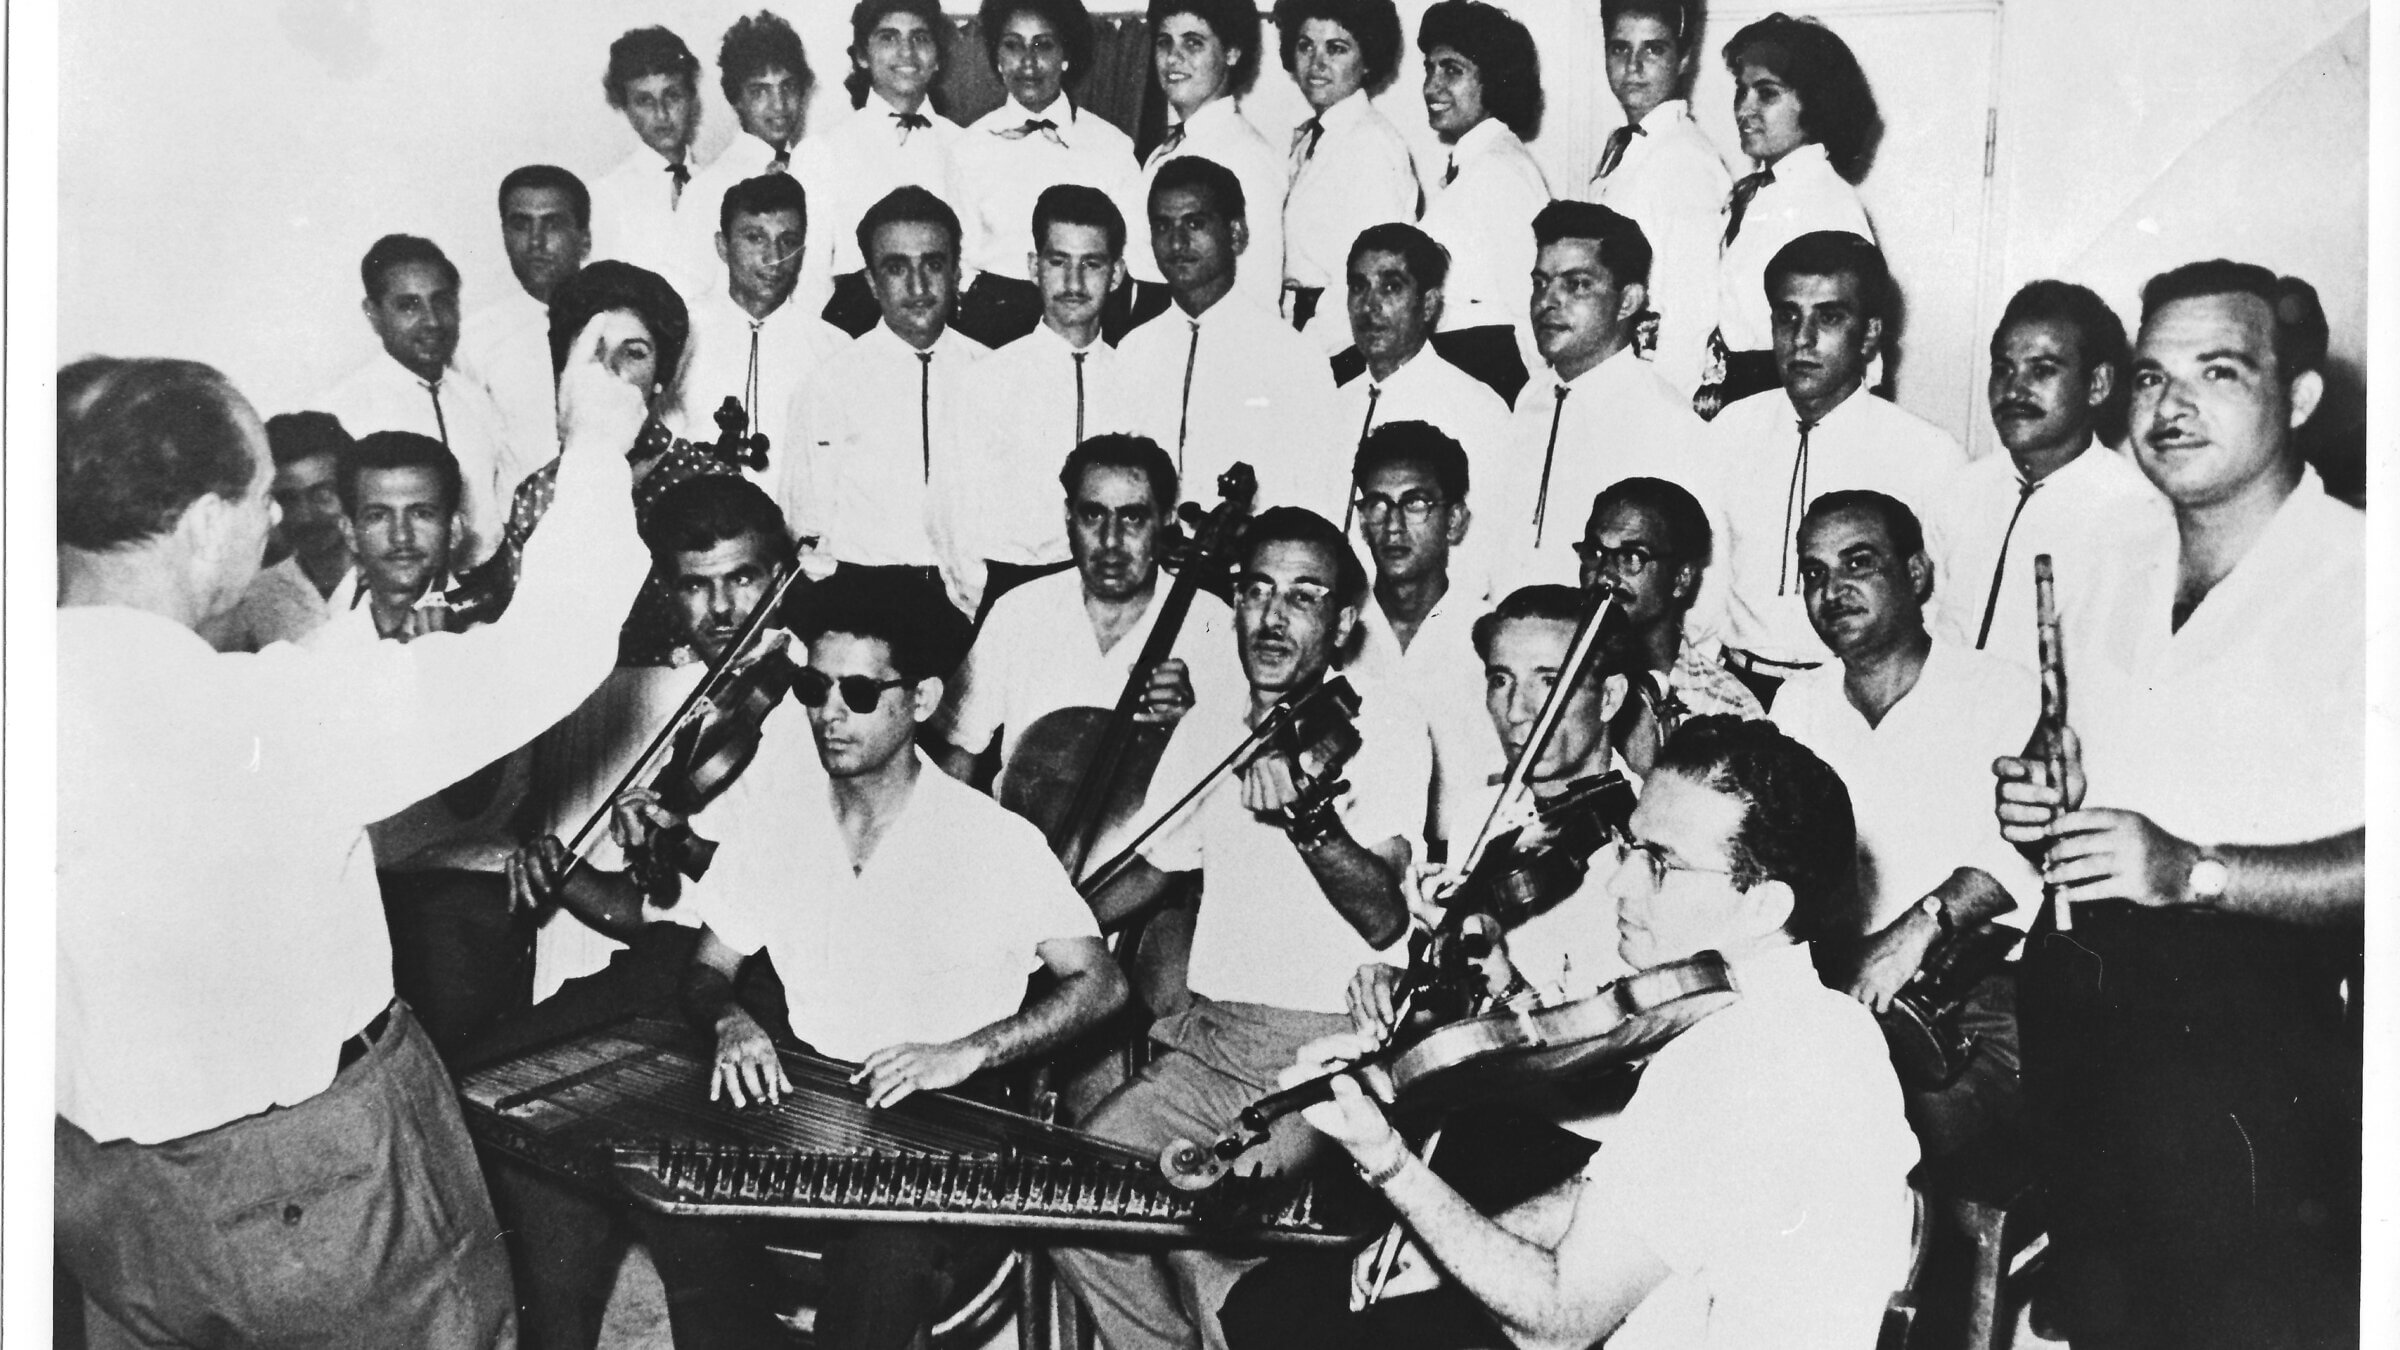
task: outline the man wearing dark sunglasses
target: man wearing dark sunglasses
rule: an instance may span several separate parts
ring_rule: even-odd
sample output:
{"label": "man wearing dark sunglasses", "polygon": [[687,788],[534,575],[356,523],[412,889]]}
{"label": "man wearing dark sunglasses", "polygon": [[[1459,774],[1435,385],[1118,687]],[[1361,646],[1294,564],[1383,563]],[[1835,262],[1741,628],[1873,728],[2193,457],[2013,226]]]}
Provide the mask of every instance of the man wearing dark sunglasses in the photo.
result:
{"label": "man wearing dark sunglasses", "polygon": [[[1152,1024],[1155,1058],[1086,1119],[1085,1128],[1151,1154],[1176,1138],[1209,1138],[1260,1094],[1299,1045],[1348,1025],[1343,991],[1356,966],[1397,942],[1409,922],[1401,885],[1425,819],[1431,753],[1422,715],[1380,685],[1360,692],[1359,748],[1346,764],[1327,765],[1315,754],[1260,753],[1240,774],[1220,781],[1149,843],[1124,877],[1093,900],[1104,923],[1141,908],[1165,892],[1176,873],[1200,873],[1201,905],[1189,961],[1190,1005]],[[1258,514],[1244,540],[1233,622],[1250,693],[1247,701],[1200,703],[1180,723],[1153,776],[1152,799],[1196,783],[1278,705],[1319,687],[1367,597],[1365,572],[1337,525],[1303,508],[1275,507]],[[1113,1348],[1198,1344],[1232,1283],[1256,1261],[1192,1250],[1166,1254],[1078,1249],[1058,1252],[1059,1269],[1093,1314],[1102,1342]],[[1324,1154],[1322,1138],[1288,1119],[1244,1162],[1291,1174]]]}
{"label": "man wearing dark sunglasses", "polygon": [[1751,717],[1765,716],[1754,694],[1713,656],[1714,647],[1697,640],[1689,622],[1709,567],[1715,533],[1700,501],[1678,483],[1647,476],[1619,480],[1597,494],[1582,539],[1574,545],[1584,591],[1608,590],[1626,623],[1612,637],[1620,666],[1645,673],[1646,684],[1632,687],[1612,736],[1632,772],[1646,776],[1659,750],[1682,717],[1714,713]]}
{"label": "man wearing dark sunglasses", "polygon": [[[1333,1350],[1488,1343],[1496,1324],[1511,1344],[1767,1344],[1828,1350],[1872,1343],[1887,1299],[1908,1273],[1912,1206],[1906,1175],[1917,1159],[1884,1040],[1864,1008],[1820,984],[1807,945],[1843,921],[1853,863],[1851,813],[1842,783],[1822,761],[1765,722],[1715,716],[1690,720],[1670,740],[1630,822],[1633,848],[1606,884],[1617,905],[1621,959],[1643,970],[1712,950],[1727,959],[1739,997],[1658,1050],[1567,1204],[1545,1197],[1492,1218],[1481,1214],[1413,1154],[1355,1077],[1337,1079],[1333,1100],[1306,1110],[1307,1121],[1339,1142],[1437,1263],[1447,1283],[1424,1297],[1387,1300],[1310,1345]],[[1348,1031],[1302,1049],[1286,1083],[1342,1067],[1374,1044]]]}

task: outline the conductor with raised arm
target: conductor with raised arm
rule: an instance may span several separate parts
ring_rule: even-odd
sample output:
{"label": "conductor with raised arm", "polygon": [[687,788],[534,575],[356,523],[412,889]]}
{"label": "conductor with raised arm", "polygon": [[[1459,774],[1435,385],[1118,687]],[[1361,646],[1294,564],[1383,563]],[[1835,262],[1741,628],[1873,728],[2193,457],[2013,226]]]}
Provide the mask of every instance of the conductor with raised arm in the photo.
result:
{"label": "conductor with raised arm", "polygon": [[55,1140],[57,1253],[116,1335],[152,1344],[508,1345],[515,1336],[509,1269],[448,1078],[408,1006],[393,997],[391,957],[364,828],[528,739],[564,714],[605,674],[645,563],[633,526],[625,453],[643,421],[640,397],[599,364],[607,317],[583,332],[560,392],[565,443],[554,506],[506,619],[474,632],[310,651],[285,643],[258,654],[213,653],[194,630],[242,595],[275,517],[268,443],[252,406],[214,369],[184,361],[87,358],[59,372],[59,733],[69,746],[58,784],[58,1042]]}

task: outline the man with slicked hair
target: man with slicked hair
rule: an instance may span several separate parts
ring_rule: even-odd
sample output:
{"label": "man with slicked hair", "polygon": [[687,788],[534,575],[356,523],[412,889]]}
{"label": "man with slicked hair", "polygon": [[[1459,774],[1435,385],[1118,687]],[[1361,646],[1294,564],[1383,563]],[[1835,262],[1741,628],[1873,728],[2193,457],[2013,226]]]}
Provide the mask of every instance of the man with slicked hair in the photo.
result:
{"label": "man with slicked hair", "polygon": [[716,202],[703,200],[689,189],[703,166],[694,153],[701,117],[699,61],[678,35],[661,25],[628,30],[612,42],[602,84],[609,107],[622,115],[640,143],[615,167],[590,182],[594,214],[591,256],[626,262],[660,274],[680,288],[692,288],[711,274],[708,238],[715,225]]}
{"label": "man with slicked hair", "polygon": [[513,169],[501,182],[497,201],[504,246],[517,286],[462,320],[457,360],[461,368],[489,389],[507,421],[510,439],[539,462],[556,439],[555,378],[551,369],[547,340],[549,297],[582,267],[590,253],[592,238],[592,198],[581,179],[556,165],[536,164]]}

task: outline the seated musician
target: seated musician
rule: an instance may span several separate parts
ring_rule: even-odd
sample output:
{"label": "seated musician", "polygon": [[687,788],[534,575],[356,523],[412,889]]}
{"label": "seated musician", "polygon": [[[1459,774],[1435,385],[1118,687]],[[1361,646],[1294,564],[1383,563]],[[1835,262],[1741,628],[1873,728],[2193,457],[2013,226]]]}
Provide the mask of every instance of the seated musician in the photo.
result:
{"label": "seated musician", "polygon": [[[917,729],[939,705],[943,673],[957,665],[968,627],[932,583],[894,574],[838,574],[808,592],[796,630],[810,652],[792,690],[807,715],[768,717],[753,761],[702,817],[718,849],[704,879],[686,883],[680,906],[703,928],[683,992],[684,1010],[716,1040],[711,1096],[730,1110],[780,1098],[790,1086],[776,1053],[797,1031],[820,1053],[858,1062],[870,1105],[886,1108],[919,1091],[988,1085],[992,1073],[1051,1051],[1121,1007],[1125,987],[1085,908],[1032,826],[928,766],[913,746]],[[960,1270],[991,1244],[961,1229],[867,1224],[810,1233],[826,1260],[827,1301],[817,1310],[816,1344],[832,1347],[898,1347],[923,1334]],[[678,1347],[761,1345],[778,1333],[759,1292],[760,1253],[720,1224],[649,1219],[642,1226],[663,1274]],[[744,958],[764,951],[785,981],[791,1025],[757,1015],[733,996]],[[545,843],[535,883],[547,888],[563,860],[563,849]],[[629,886],[615,885],[612,921],[638,923]],[[1040,966],[1056,983],[1027,1003],[1026,975]]]}
{"label": "seated musician", "polygon": [[1664,479],[1637,476],[1618,480],[1596,495],[1582,541],[1574,546],[1585,591],[1604,587],[1613,595],[1625,624],[1609,637],[1618,665],[1634,678],[1611,735],[1630,772],[1645,777],[1674,728],[1684,717],[1722,713],[1748,718],[1765,715],[1754,694],[1713,656],[1714,646],[1696,639],[1689,618],[1713,560],[1714,532],[1702,503],[1681,485]]}
{"label": "seated musician", "polygon": [[[1355,725],[1359,748],[1346,764],[1327,764],[1313,747],[1294,759],[1277,748],[1255,755],[1237,777],[1220,780],[1146,844],[1138,861],[1093,900],[1103,923],[1118,921],[1165,891],[1175,873],[1200,872],[1202,919],[1192,941],[1189,1007],[1152,1025],[1155,1059],[1083,1123],[1089,1131],[1153,1153],[1176,1138],[1208,1138],[1272,1085],[1273,1075],[1300,1045],[1347,1025],[1341,989],[1356,965],[1400,939],[1408,917],[1400,884],[1424,821],[1430,754],[1421,718],[1385,711],[1384,700],[1366,698]],[[1152,801],[1196,784],[1281,702],[1317,689],[1367,596],[1364,572],[1337,526],[1302,508],[1276,507],[1258,515],[1245,538],[1233,623],[1249,688],[1247,701],[1201,703],[1183,720],[1153,776]],[[1089,1308],[1108,1350],[1222,1343],[1215,1315],[1227,1289],[1250,1263],[1212,1252],[1139,1253],[1080,1249],[1056,1253],[1061,1274]],[[1297,1172],[1322,1151],[1311,1132],[1286,1120],[1255,1155],[1270,1171]]]}
{"label": "seated musician", "polygon": [[[1625,963],[1645,969],[1713,950],[1727,958],[1739,998],[1657,1050],[1570,1202],[1484,1217],[1416,1157],[1353,1076],[1336,1080],[1333,1100],[1307,1109],[1307,1121],[1340,1143],[1458,1289],[1448,1312],[1373,1317],[1360,1347],[1489,1344],[1500,1336],[1521,1346],[1585,1347],[1605,1337],[1612,1349],[1768,1345],[1850,1350],[1873,1343],[1883,1306],[1909,1273],[1912,1208],[1905,1177],[1917,1158],[1883,1040],[1865,1009],[1820,984],[1805,945],[1842,922],[1854,852],[1847,793],[1821,761],[1765,723],[1715,715],[1686,722],[1669,741],[1631,819],[1632,855],[1610,880]],[[1373,1042],[1349,1031],[1305,1048],[1285,1081],[1315,1076],[1367,1052]]]}
{"label": "seated musician", "polygon": [[[1928,635],[1925,614],[1935,580],[1918,519],[1907,507],[1884,493],[1855,491],[1824,494],[1811,504],[1798,530],[1800,580],[1812,627],[1838,661],[1787,680],[1776,702],[1776,724],[1835,768],[1852,794],[1859,842],[1859,927],[1830,947],[1828,973],[1880,1013],[1911,984],[1941,940],[1997,917],[2021,930],[2039,897],[2039,882],[2023,858],[2001,838],[1989,809],[1989,764],[2021,748],[2041,708],[2036,677],[2011,661]],[[1929,1159],[1975,1154],[1989,1164],[2012,1152],[2020,1113],[2013,973],[1996,969],[1974,984],[1957,1022],[1977,1043],[1963,1075],[1943,1089],[1910,1092],[1910,1116]]]}

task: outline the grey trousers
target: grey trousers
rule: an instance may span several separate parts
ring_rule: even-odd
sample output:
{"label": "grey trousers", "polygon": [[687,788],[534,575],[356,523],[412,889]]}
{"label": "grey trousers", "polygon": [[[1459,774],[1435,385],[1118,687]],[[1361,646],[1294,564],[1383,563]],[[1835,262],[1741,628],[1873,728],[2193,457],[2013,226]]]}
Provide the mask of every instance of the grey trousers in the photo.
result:
{"label": "grey trousers", "polygon": [[56,1250],[95,1308],[140,1343],[165,1346],[321,1347],[514,1347],[517,1329],[507,1256],[449,1078],[406,1004],[396,1003],[382,1036],[319,1095],[162,1144],[100,1143],[62,1117],[55,1122]]}
{"label": "grey trousers", "polygon": [[[1153,1155],[1177,1138],[1207,1143],[1232,1123],[1242,1108],[1275,1089],[1277,1075],[1292,1064],[1299,1046],[1350,1026],[1347,1017],[1196,998],[1190,1008],[1153,1025],[1159,1053],[1137,1076],[1098,1106],[1082,1128]],[[1106,1350],[1225,1348],[1218,1311],[1235,1282],[1258,1262],[1199,1249],[1163,1253],[1079,1248],[1054,1251],[1058,1272],[1084,1303]],[[1277,1122],[1268,1141],[1244,1157],[1242,1168],[1292,1173],[1337,1150],[1296,1114]]]}

